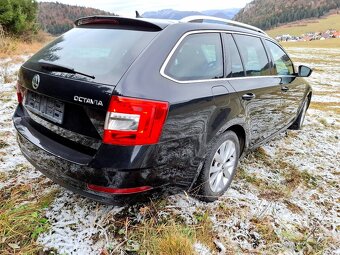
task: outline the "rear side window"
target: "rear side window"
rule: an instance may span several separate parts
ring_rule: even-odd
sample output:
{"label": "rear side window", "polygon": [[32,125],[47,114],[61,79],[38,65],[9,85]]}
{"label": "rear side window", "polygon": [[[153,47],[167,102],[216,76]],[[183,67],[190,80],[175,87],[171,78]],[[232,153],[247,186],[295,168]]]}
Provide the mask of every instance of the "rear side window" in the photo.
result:
{"label": "rear side window", "polygon": [[223,77],[223,61],[221,39],[219,33],[207,33],[203,34],[193,34],[186,37],[177,48],[165,69],[165,74],[179,81],[185,81],[207,79],[211,79]]}
{"label": "rear side window", "polygon": [[290,59],[286,53],[278,46],[272,42],[266,40],[266,44],[273,58],[275,68],[278,75],[290,75],[294,74],[294,70],[292,61]]}
{"label": "rear side window", "polygon": [[234,35],[237,44],[241,55],[247,76],[263,76],[271,74],[271,70],[268,58],[262,42],[260,38],[250,36],[242,35]]}
{"label": "rear side window", "polygon": [[228,54],[227,58],[229,58],[229,62],[231,66],[231,71],[230,75],[227,76],[230,77],[243,77],[244,75],[244,70],[239,52],[236,45],[234,40],[230,34],[226,34],[225,37],[226,41],[225,39],[226,46],[228,50]]}
{"label": "rear side window", "polygon": [[39,61],[49,62],[55,64],[65,66],[86,74],[95,76],[95,79],[92,79],[72,74],[60,73],[56,72],[52,73],[60,76],[92,81],[99,83],[115,85],[120,79],[140,53],[145,49],[158,32],[144,31],[128,29],[121,27],[115,28],[105,27],[87,26],[89,27],[75,28],[66,33],[48,45],[31,58],[30,62],[39,66]]}

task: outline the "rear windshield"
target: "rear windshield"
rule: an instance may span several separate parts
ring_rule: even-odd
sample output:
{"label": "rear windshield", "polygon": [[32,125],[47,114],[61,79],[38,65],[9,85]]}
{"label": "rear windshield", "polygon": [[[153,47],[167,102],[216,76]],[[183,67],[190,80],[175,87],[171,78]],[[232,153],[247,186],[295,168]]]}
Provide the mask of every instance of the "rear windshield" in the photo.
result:
{"label": "rear windshield", "polygon": [[89,27],[83,28],[75,28],[66,33],[48,45],[40,51],[29,60],[29,64],[40,70],[39,62],[46,62],[71,68],[78,72],[96,77],[93,79],[82,75],[58,72],[53,71],[53,74],[69,78],[79,79],[98,83],[116,85],[126,71],[136,58],[158,33],[154,31],[144,31],[122,28]]}

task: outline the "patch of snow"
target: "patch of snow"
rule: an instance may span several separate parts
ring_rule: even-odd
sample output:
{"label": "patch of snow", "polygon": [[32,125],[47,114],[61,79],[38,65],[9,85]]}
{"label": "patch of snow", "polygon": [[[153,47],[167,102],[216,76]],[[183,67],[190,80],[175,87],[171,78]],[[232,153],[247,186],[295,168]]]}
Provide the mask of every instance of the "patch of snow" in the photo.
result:
{"label": "patch of snow", "polygon": [[201,243],[197,242],[194,244],[194,248],[197,254],[198,255],[211,255],[211,253],[208,247],[207,247]]}
{"label": "patch of snow", "polygon": [[[57,249],[60,254],[91,254],[98,255],[103,248],[112,247],[118,244],[112,239],[107,230],[109,226],[107,224],[108,219],[121,211],[124,207],[118,207],[102,205],[88,199],[79,196],[67,191],[63,191],[60,196],[55,199],[50,208],[46,211],[46,216],[51,223],[51,227],[50,231],[39,236],[38,241],[47,248]],[[97,241],[93,240],[96,235]]]}

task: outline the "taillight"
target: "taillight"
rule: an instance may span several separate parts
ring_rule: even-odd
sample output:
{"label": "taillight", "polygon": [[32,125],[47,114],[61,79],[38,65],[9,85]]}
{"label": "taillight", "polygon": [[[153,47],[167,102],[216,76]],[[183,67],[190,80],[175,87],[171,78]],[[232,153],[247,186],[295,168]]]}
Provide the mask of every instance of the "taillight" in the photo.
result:
{"label": "taillight", "polygon": [[17,99],[19,104],[21,104],[23,100],[23,97],[22,88],[21,86],[18,81],[16,85],[17,95]]}
{"label": "taillight", "polygon": [[168,102],[157,101],[123,97],[117,96],[113,96],[111,99],[105,122],[103,142],[108,144],[123,145],[136,145],[153,144],[158,142],[162,131],[163,125],[166,119],[169,107]]}

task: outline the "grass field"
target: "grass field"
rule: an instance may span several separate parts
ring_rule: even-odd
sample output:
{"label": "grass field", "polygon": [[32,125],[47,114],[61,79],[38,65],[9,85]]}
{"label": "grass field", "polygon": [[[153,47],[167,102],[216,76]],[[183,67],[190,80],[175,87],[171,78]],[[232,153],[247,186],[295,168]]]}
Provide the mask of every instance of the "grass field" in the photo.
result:
{"label": "grass field", "polygon": [[277,35],[287,34],[294,35],[298,36],[304,33],[311,32],[320,32],[325,31],[329,29],[333,29],[340,30],[340,14],[335,14],[316,20],[306,20],[292,23],[270,30],[266,32],[272,37],[279,36]]}

